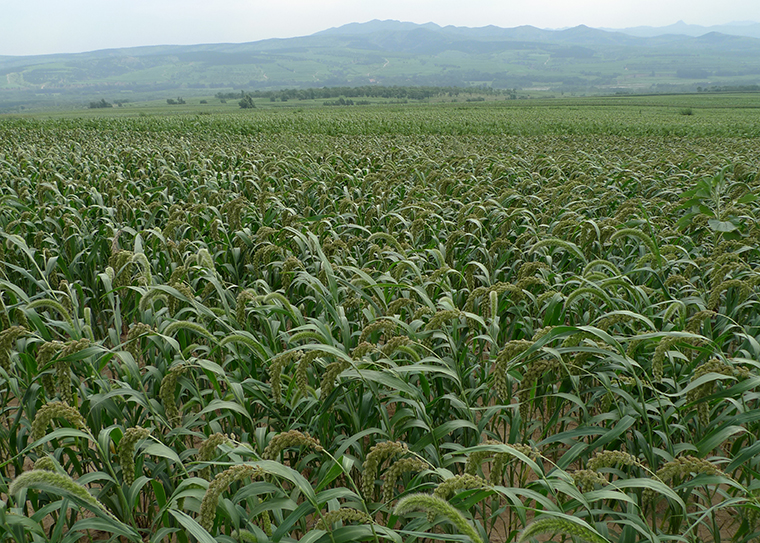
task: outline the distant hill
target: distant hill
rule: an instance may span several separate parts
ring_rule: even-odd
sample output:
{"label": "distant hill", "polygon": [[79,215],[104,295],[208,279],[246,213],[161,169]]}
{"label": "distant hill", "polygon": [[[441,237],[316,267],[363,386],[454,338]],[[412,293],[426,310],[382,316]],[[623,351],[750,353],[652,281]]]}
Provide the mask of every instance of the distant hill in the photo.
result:
{"label": "distant hill", "polygon": [[643,27],[613,31],[580,26],[561,30],[545,30],[529,26],[506,28],[491,26],[475,28],[376,20],[328,29],[309,36],[242,43],[203,44],[188,46],[158,46],[103,50],[85,53],[0,58],[0,110],[8,111],[25,104],[48,101],[82,103],[92,99],[140,99],[181,94],[213,96],[220,89],[264,89],[370,85],[491,86],[500,88],[543,89],[559,93],[609,93],[614,92],[687,90],[719,86],[747,86],[760,84],[760,24],[745,23],[706,28],[681,23],[655,30]]}
{"label": "distant hill", "polygon": [[757,38],[760,38],[760,23],[750,21],[740,22],[735,22],[722,25],[704,26],[687,24],[683,21],[678,21],[677,23],[662,27],[639,26],[620,29],[603,28],[601,30],[614,31],[639,37],[652,37],[670,34],[684,35],[696,37],[715,32],[728,35]]}

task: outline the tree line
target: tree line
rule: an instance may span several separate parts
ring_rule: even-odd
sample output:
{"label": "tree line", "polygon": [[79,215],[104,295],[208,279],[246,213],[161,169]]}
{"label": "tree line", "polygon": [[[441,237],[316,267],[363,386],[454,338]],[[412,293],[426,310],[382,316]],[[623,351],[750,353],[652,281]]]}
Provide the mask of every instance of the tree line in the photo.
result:
{"label": "tree line", "polygon": [[495,89],[488,87],[414,87],[394,86],[390,87],[378,86],[370,86],[348,87],[332,87],[297,89],[240,91],[217,92],[215,97],[219,99],[235,99],[242,100],[249,96],[254,99],[259,98],[268,99],[272,101],[331,99],[343,97],[347,99],[362,98],[383,98],[405,100],[422,100],[438,96],[458,96],[462,94],[510,95],[515,92],[510,89]]}

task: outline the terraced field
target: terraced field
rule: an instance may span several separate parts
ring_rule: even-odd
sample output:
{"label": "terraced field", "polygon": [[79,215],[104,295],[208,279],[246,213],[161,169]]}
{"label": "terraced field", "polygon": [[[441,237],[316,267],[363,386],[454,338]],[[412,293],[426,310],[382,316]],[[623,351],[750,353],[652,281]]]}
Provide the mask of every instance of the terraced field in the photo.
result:
{"label": "terraced field", "polygon": [[686,112],[636,105],[607,108],[592,103],[575,107],[444,107],[254,112],[234,115],[0,121],[0,541],[288,542],[427,541],[751,542],[760,538],[760,268],[760,109],[718,108]]}

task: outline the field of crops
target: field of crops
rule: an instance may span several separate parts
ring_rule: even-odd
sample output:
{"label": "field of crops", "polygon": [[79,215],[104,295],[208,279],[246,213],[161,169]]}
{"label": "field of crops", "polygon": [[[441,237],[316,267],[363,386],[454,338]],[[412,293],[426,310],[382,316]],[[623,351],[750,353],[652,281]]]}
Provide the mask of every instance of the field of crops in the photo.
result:
{"label": "field of crops", "polygon": [[760,109],[699,109],[691,114],[643,105],[607,108],[589,107],[446,107],[258,112],[232,115],[0,121],[0,542],[278,542],[586,541],[594,543],[759,541],[760,531]]}

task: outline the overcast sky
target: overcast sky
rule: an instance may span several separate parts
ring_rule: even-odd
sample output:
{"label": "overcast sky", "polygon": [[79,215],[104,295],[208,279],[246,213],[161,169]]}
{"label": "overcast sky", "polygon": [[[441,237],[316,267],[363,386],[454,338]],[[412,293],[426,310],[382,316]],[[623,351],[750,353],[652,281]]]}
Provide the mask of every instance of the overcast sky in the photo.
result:
{"label": "overcast sky", "polygon": [[502,27],[532,25],[541,28],[561,28],[583,24],[594,27],[663,26],[682,20],[689,24],[710,25],[739,21],[760,21],[760,0],[389,0],[25,0],[0,0],[0,55],[23,55],[87,51],[108,48],[164,44],[184,44],[255,41],[268,38],[301,36],[350,22],[364,22],[374,19],[392,19],[419,23],[432,22],[442,25],[483,26],[491,24]]}

